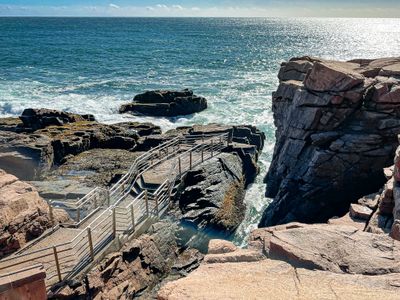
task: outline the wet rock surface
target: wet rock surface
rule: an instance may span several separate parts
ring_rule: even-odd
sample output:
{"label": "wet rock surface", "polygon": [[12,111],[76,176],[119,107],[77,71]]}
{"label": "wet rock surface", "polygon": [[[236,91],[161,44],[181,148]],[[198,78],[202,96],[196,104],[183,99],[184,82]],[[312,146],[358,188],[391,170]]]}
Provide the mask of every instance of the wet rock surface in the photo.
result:
{"label": "wet rock surface", "polygon": [[149,91],[135,96],[132,103],[123,105],[120,108],[120,113],[132,112],[133,113],[154,116],[158,116],[173,117],[181,115],[187,115],[202,111],[207,108],[207,101],[205,98],[194,95],[192,90],[186,90],[180,91],[166,91],[161,90],[153,91]]}
{"label": "wet rock surface", "polygon": [[265,179],[267,184],[267,196],[275,199],[263,215],[260,226],[268,226],[296,221],[307,222],[325,222],[334,215],[343,215],[348,209],[349,205],[363,195],[377,191],[385,181],[381,169],[392,164],[393,155],[397,145],[397,135],[400,131],[400,98],[399,59],[355,60],[348,62],[337,62],[308,57],[293,59],[283,64],[279,75],[280,84],[273,96],[273,108],[276,131],[276,142],[272,164]]}

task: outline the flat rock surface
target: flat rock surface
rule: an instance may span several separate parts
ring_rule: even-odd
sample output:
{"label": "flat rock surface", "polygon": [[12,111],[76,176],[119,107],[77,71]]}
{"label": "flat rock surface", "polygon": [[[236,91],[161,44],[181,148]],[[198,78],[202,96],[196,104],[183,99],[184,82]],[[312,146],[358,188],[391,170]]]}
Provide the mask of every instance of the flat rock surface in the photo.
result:
{"label": "flat rock surface", "polygon": [[371,275],[390,273],[400,273],[400,243],[386,235],[363,232],[352,226],[331,225],[325,224],[317,225],[304,225],[303,227],[279,230],[263,229],[258,229],[258,233],[264,230],[265,234],[263,238],[264,248],[268,257],[287,261],[295,266],[304,267],[308,269],[314,269],[327,270],[338,273],[364,274]]}
{"label": "flat rock surface", "polygon": [[158,300],[203,299],[358,299],[362,300],[369,299],[397,299],[400,291],[400,274],[373,276],[338,274],[322,271],[312,271],[304,269],[297,269],[284,262],[269,260],[254,262],[204,264],[185,278],[167,284],[159,291]]}

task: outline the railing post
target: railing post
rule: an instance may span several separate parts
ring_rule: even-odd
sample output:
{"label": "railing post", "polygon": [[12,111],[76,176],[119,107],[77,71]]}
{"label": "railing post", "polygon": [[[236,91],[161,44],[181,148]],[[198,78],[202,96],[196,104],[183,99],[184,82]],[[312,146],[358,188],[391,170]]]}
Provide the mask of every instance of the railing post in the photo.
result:
{"label": "railing post", "polygon": [[107,207],[111,206],[110,205],[110,192],[109,188],[106,188],[106,195],[107,199],[106,197],[107,203]]}
{"label": "railing post", "polygon": [[114,240],[117,236],[117,231],[116,216],[116,208],[114,207],[112,211],[112,222],[113,228],[112,226],[113,232]]}
{"label": "railing post", "polygon": [[59,281],[60,282],[62,281],[62,277],[61,272],[59,261],[57,250],[55,246],[54,245],[53,250],[55,260],[56,268]]}
{"label": "railing post", "polygon": [[77,211],[77,223],[81,222],[80,221],[80,206],[78,206]]}
{"label": "railing post", "polygon": [[182,174],[181,158],[181,157],[178,158],[179,172],[180,177]]}
{"label": "railing post", "polygon": [[89,227],[88,226],[87,231],[89,246],[90,256],[92,261],[94,261],[94,252],[92,236],[91,232],[91,228]]}
{"label": "railing post", "polygon": [[145,198],[146,214],[148,218],[149,215],[149,209],[148,196],[148,192],[149,191],[145,190]]}
{"label": "railing post", "polygon": [[223,142],[222,139],[222,135],[220,135],[219,140],[219,141],[222,146]]}
{"label": "railing post", "polygon": [[167,146],[166,151],[166,155],[168,159],[169,156],[169,146]]}
{"label": "railing post", "polygon": [[203,164],[204,161],[204,146],[203,144],[201,151],[201,160]]}
{"label": "railing post", "polygon": [[213,147],[214,149],[214,142],[215,141],[211,140],[211,157],[215,156],[214,155],[213,151],[214,151]]}
{"label": "railing post", "polygon": [[159,206],[158,199],[158,195],[156,195],[155,198],[155,203],[156,215],[158,218],[159,214]]}
{"label": "railing post", "polygon": [[190,171],[192,168],[192,151],[190,151],[190,162],[189,167],[190,165]]}
{"label": "railing post", "polygon": [[132,231],[135,232],[135,223],[134,210],[133,205],[130,205],[131,220],[132,222]]}
{"label": "railing post", "polygon": [[229,147],[230,143],[230,134],[228,131],[227,140],[227,147]]}
{"label": "railing post", "polygon": [[53,210],[52,201],[49,201],[49,216],[51,224],[54,225],[54,214]]}
{"label": "railing post", "polygon": [[95,193],[94,198],[94,209],[96,209],[98,207],[97,196]]}

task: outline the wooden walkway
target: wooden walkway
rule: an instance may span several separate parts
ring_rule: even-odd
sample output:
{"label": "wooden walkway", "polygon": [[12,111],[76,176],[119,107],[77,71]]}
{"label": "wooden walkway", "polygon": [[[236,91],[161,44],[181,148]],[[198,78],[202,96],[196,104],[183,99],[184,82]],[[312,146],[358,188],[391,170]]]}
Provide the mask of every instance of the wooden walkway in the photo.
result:
{"label": "wooden walkway", "polygon": [[0,273],[14,273],[31,267],[36,264],[42,264],[46,270],[46,284],[50,286],[67,279],[71,278],[90,265],[98,254],[112,244],[113,240],[121,236],[129,236],[136,232],[136,228],[150,217],[160,217],[169,205],[172,190],[176,180],[185,174],[188,170],[217,155],[230,143],[228,133],[216,135],[198,136],[187,136],[176,138],[149,151],[136,160],[129,171],[121,180],[108,190],[97,188],[81,199],[74,202],[50,202],[51,207],[55,206],[66,208],[74,220],[73,224],[66,224],[53,228],[48,232],[13,255],[0,261]]}

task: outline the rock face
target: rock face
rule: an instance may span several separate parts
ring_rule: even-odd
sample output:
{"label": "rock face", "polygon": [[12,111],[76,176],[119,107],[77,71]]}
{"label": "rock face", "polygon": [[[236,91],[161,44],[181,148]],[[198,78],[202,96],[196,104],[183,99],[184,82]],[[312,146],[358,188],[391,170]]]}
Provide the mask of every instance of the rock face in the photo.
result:
{"label": "rock face", "polygon": [[326,271],[319,271],[297,268],[285,262],[265,259],[255,251],[245,250],[237,250],[229,253],[213,254],[208,254],[200,267],[185,278],[165,284],[158,293],[158,299],[163,300],[194,299],[298,299],[371,299],[383,297],[387,299],[396,299],[400,290],[399,286],[400,274],[388,274],[376,276],[357,275],[353,274],[334,273]]}
{"label": "rock face", "polygon": [[181,244],[193,246],[202,251],[206,251],[209,238],[228,238],[243,221],[245,213],[245,206],[243,202],[247,185],[252,183],[258,172],[257,161],[264,142],[264,135],[255,128],[250,126],[241,126],[235,127],[212,124],[179,129],[173,134],[183,133],[194,135],[199,135],[213,133],[228,133],[232,140],[230,146],[225,149],[223,153],[188,172],[178,186],[175,198],[176,204],[171,214],[180,221],[181,227],[179,234]]}
{"label": "rock face", "polygon": [[[238,156],[232,154],[224,153],[217,157],[208,161],[188,172],[184,177],[181,183],[176,196],[179,204],[179,209],[177,214],[182,224],[195,229],[195,231],[205,231],[223,236],[227,236],[235,230],[244,219],[245,207],[243,201],[245,193],[242,162]],[[188,234],[189,241],[192,237],[192,231],[185,231],[182,235]]]}
{"label": "rock face", "polygon": [[349,204],[363,195],[377,191],[385,181],[381,169],[391,165],[394,152],[397,146],[397,135],[400,131],[400,58],[371,60],[356,60],[348,62],[336,62],[307,57],[293,59],[282,65],[279,75],[280,83],[278,89],[273,95],[273,108],[276,131],[276,142],[272,164],[266,177],[267,189],[266,195],[275,199],[267,209],[260,223],[261,227],[297,221],[310,223],[315,222],[325,222],[334,215],[343,215],[348,209]]}
{"label": "rock face", "polygon": [[148,299],[152,297],[153,290],[162,278],[172,271],[183,272],[197,268],[203,256],[197,254],[193,249],[189,250],[181,251],[176,244],[174,233],[174,226],[168,222],[160,222],[153,224],[149,232],[130,242],[123,247],[120,252],[111,253],[97,266],[92,270],[89,273],[82,282],[71,282],[58,294],[52,297],[56,299],[87,299],[86,297],[97,299],[131,299],[135,298]]}
{"label": "rock face", "polygon": [[133,103],[122,105],[120,109],[120,113],[130,112],[153,116],[159,116],[172,117],[180,115],[187,115],[202,111],[207,108],[207,101],[205,98],[194,95],[192,91],[187,89],[182,91],[149,91],[135,96]]}
{"label": "rock face", "polygon": [[28,184],[18,180],[15,176],[7,173],[0,169],[0,258],[13,252],[19,249],[29,241],[40,236],[44,231],[59,222],[66,222],[69,218],[67,214],[61,210],[55,210],[53,223],[50,218],[48,204],[38,194],[34,187]]}

